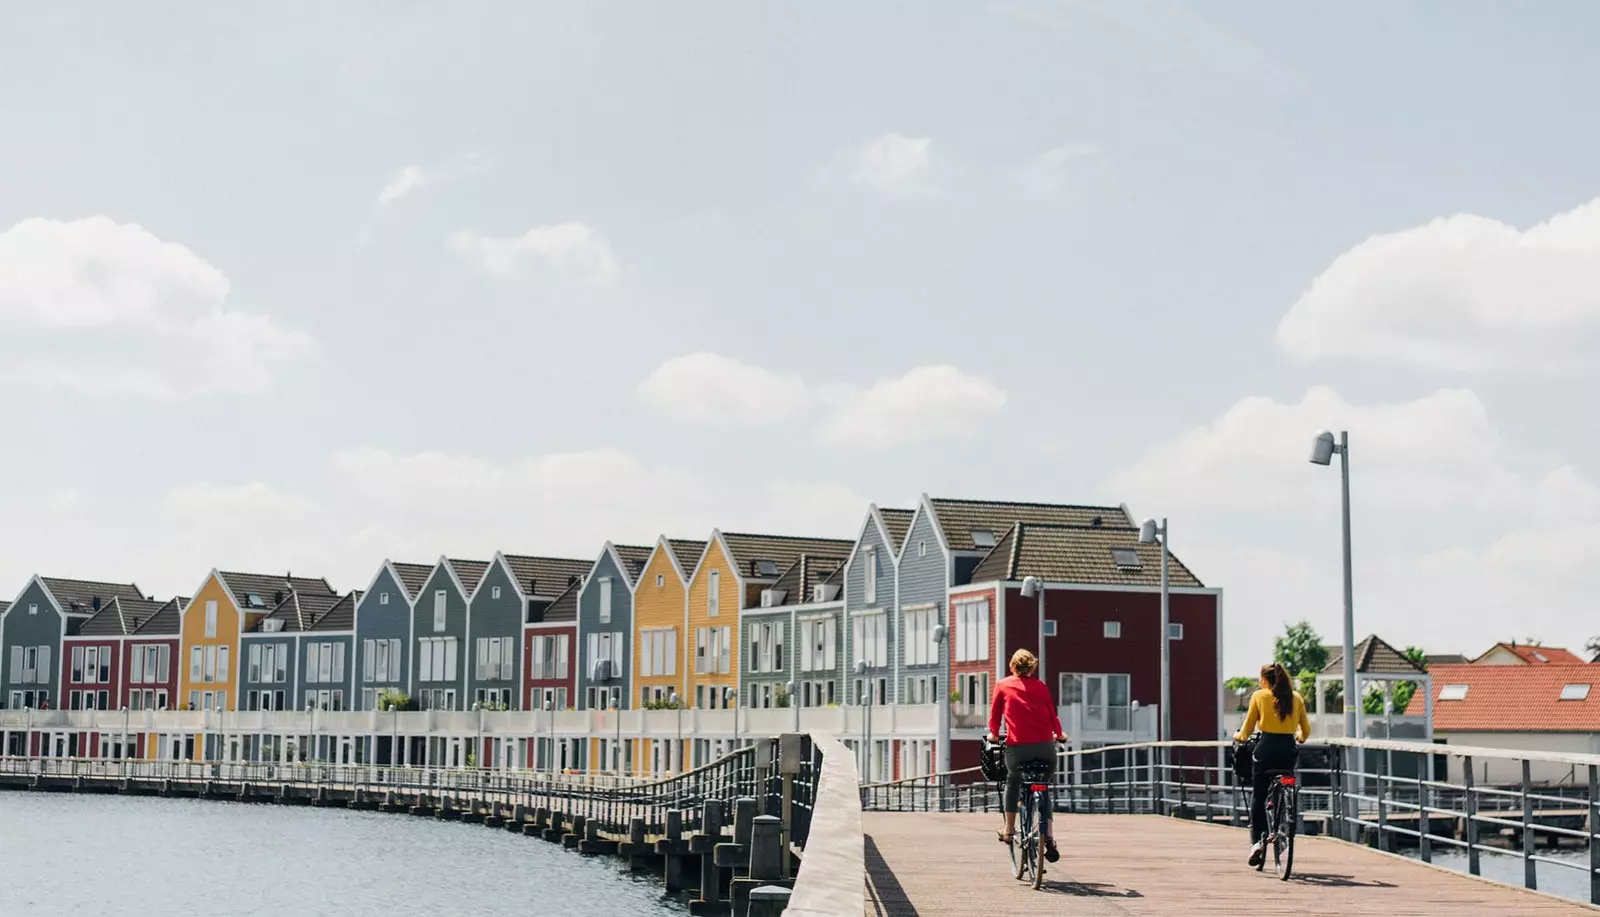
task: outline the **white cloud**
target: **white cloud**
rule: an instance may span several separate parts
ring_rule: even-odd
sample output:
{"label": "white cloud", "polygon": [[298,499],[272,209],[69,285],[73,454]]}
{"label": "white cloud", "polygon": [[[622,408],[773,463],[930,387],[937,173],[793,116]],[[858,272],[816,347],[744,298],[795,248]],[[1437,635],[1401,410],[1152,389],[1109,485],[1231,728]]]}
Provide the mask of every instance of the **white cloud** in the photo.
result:
{"label": "white cloud", "polygon": [[1337,467],[1323,469],[1308,462],[1312,435],[1319,426],[1350,430],[1355,597],[1358,637],[1374,631],[1394,643],[1423,645],[1434,651],[1478,652],[1497,640],[1538,635],[1553,643],[1581,644],[1590,635],[1590,596],[1600,584],[1600,489],[1570,466],[1521,454],[1497,431],[1481,401],[1470,391],[1449,388],[1408,402],[1352,406],[1328,388],[1314,388],[1295,404],[1260,397],[1241,400],[1216,420],[1159,445],[1105,483],[1103,496],[1128,501],[1135,511],[1172,515],[1175,551],[1207,582],[1227,589],[1227,651],[1230,667],[1244,672],[1270,651],[1271,640],[1285,622],[1308,617],[1331,642],[1342,627]]}
{"label": "white cloud", "polygon": [[684,420],[715,425],[730,425],[776,423],[789,419],[809,408],[813,397],[800,377],[782,375],[713,353],[701,352],[667,360],[638,385],[637,394],[641,402],[669,416]]}
{"label": "white cloud", "polygon": [[1038,198],[1070,196],[1078,184],[1081,164],[1098,156],[1100,151],[1093,144],[1069,143],[1049,150],[1041,154],[1021,169],[1016,177],[1024,194]]}
{"label": "white cloud", "polygon": [[568,277],[596,286],[610,285],[620,274],[620,266],[608,242],[600,233],[581,223],[570,222],[556,225],[534,228],[517,237],[490,237],[467,231],[459,231],[448,237],[447,246],[493,276],[501,278],[527,277],[535,275]]}
{"label": "white cloud", "polygon": [[886,133],[841,153],[828,171],[829,176],[890,196],[919,196],[934,192],[938,166],[931,139],[927,137],[910,137],[897,133]]}
{"label": "white cloud", "polygon": [[0,377],[43,387],[55,387],[97,393],[173,398],[215,393],[254,393],[269,388],[281,368],[311,352],[312,340],[304,333],[283,329],[266,316],[229,309],[230,284],[223,272],[183,245],[163,241],[137,224],[119,224],[102,215],[71,221],[28,219],[0,234]]}
{"label": "white cloud", "polygon": [[782,375],[723,356],[702,352],[666,361],[637,387],[641,402],[669,416],[683,420],[721,426],[760,426],[812,415],[821,417],[820,439],[834,445],[878,449],[964,434],[983,418],[1000,412],[1007,395],[987,379],[963,373],[951,365],[916,367],[902,376],[880,381],[863,390],[832,383],[811,384],[797,375]]}
{"label": "white cloud", "polygon": [[824,440],[838,445],[883,448],[939,438],[959,436],[969,433],[976,422],[1002,411],[1007,395],[987,379],[962,373],[951,365],[918,367],[897,378],[884,380],[843,400],[823,430]]}
{"label": "white cloud", "polygon": [[399,170],[390,180],[380,192],[374,203],[381,207],[401,199],[415,191],[422,189],[429,181],[420,166],[412,165]]}
{"label": "white cloud", "polygon": [[479,151],[459,156],[444,165],[436,166],[408,165],[396,171],[381,190],[373,203],[373,207],[381,208],[432,187],[460,179],[489,168],[492,163],[487,152]]}
{"label": "white cloud", "polygon": [[1276,334],[1281,348],[1304,360],[1343,357],[1391,361],[1430,368],[1454,370],[1557,367],[1576,363],[1586,356],[1600,317],[1600,203],[1598,199],[1523,231],[1490,218],[1461,214],[1402,231],[1373,236],[1342,254],[1317,278],[1283,318]]}

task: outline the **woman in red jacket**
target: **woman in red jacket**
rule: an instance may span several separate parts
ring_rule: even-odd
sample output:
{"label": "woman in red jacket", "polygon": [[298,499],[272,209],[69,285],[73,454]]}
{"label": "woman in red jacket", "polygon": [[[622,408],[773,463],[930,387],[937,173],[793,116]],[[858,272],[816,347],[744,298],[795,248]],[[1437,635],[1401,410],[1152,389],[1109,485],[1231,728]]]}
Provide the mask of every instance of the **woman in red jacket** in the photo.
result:
{"label": "woman in red jacket", "polygon": [[[1002,721],[1005,727],[1005,760],[1007,771],[1005,794],[1005,830],[998,835],[1002,843],[1009,843],[1014,833],[1021,787],[1021,766],[1030,762],[1044,762],[1053,777],[1058,742],[1066,742],[1054,701],[1046,685],[1037,677],[1038,659],[1027,649],[1019,649],[1012,656],[1008,667],[1013,674],[996,684],[991,702],[988,729],[990,743],[996,742]],[[1041,803],[1040,832],[1048,862],[1056,862],[1060,857],[1053,838],[1050,794],[1045,794]]]}

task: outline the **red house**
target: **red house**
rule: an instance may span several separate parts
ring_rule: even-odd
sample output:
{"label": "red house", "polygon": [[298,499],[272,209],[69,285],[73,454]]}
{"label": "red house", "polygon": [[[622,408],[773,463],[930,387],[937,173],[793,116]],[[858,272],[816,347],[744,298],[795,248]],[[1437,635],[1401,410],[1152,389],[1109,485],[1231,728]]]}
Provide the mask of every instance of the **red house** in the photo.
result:
{"label": "red house", "polygon": [[[524,677],[522,710],[536,711],[535,730],[548,729],[550,721],[548,711],[563,711],[577,706],[576,668],[578,663],[575,651],[578,637],[578,603],[582,582],[574,582],[545,607],[531,603],[524,628],[523,665]],[[551,748],[541,739],[530,739],[523,755],[529,766],[547,766],[553,761],[561,770],[575,765],[579,760],[579,740],[564,742],[561,748]]]}
{"label": "red house", "polygon": [[[59,694],[63,710],[162,709],[176,693],[174,658],[176,654],[179,599],[164,602],[114,597],[87,618],[71,623],[62,643],[62,661]],[[66,752],[74,756],[134,756],[142,754],[142,738],[136,731],[128,733],[127,747],[123,747],[123,732],[119,729],[115,735],[86,732],[67,735]]]}
{"label": "red house", "polygon": [[[1077,747],[1155,740],[1159,726],[1161,646],[1159,638],[1161,545],[1138,543],[1139,529],[1125,524],[1076,525],[1017,523],[973,569],[969,584],[950,587],[948,606],[951,675],[956,695],[957,739],[974,738],[982,729],[992,683],[1004,676],[1011,653],[1023,647],[1044,657],[1043,677],[1062,708],[1063,724]],[[1220,702],[1222,590],[1206,587],[1179,559],[1169,554],[1169,619],[1171,654],[1171,736],[1173,740],[1213,740],[1221,734],[1223,713]],[[953,767],[976,761],[976,742],[953,742]],[[1032,575],[1043,587],[1036,598],[1022,596],[1023,580]],[[1040,599],[1045,614],[1041,634]]]}

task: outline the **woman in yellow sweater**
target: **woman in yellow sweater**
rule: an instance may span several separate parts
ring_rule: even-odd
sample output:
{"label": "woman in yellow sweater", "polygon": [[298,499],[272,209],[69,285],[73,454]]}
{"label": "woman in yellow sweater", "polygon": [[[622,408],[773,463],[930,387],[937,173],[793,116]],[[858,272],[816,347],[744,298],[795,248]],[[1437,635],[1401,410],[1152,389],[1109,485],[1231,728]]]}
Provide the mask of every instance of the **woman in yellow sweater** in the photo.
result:
{"label": "woman in yellow sweater", "polygon": [[1257,729],[1262,734],[1254,749],[1253,788],[1250,826],[1252,846],[1248,865],[1258,866],[1264,857],[1265,847],[1263,838],[1266,830],[1265,799],[1273,774],[1294,772],[1298,755],[1297,740],[1302,743],[1310,738],[1311,727],[1302,696],[1294,691],[1291,677],[1282,664],[1273,663],[1260,668],[1260,688],[1251,698],[1245,720],[1235,738],[1236,742],[1245,742]]}

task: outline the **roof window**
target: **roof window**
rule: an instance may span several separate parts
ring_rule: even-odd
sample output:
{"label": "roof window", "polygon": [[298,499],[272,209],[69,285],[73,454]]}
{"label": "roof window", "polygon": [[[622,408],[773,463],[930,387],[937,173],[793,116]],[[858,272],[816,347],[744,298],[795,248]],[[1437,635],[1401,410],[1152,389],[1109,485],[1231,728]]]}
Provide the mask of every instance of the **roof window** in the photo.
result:
{"label": "roof window", "polygon": [[759,559],[754,562],[755,571],[758,576],[767,577],[776,577],[779,573],[779,569],[775,561],[768,559]]}
{"label": "roof window", "polygon": [[1438,698],[1441,701],[1460,701],[1466,698],[1469,686],[1465,684],[1447,684],[1440,691]]}
{"label": "roof window", "polygon": [[258,594],[254,593],[249,593],[246,597],[246,603],[249,607],[256,608],[265,607],[264,599]]}
{"label": "roof window", "polygon": [[1140,569],[1142,564],[1140,557],[1135,549],[1126,547],[1112,547],[1110,551],[1114,563],[1118,568],[1136,570]]}
{"label": "roof window", "polygon": [[975,546],[981,548],[991,548],[996,545],[996,541],[993,531],[988,529],[973,529],[971,532],[972,541]]}
{"label": "roof window", "polygon": [[1563,686],[1560,694],[1559,699],[1563,701],[1585,701],[1590,694],[1591,684],[1583,683],[1579,684],[1567,684]]}

